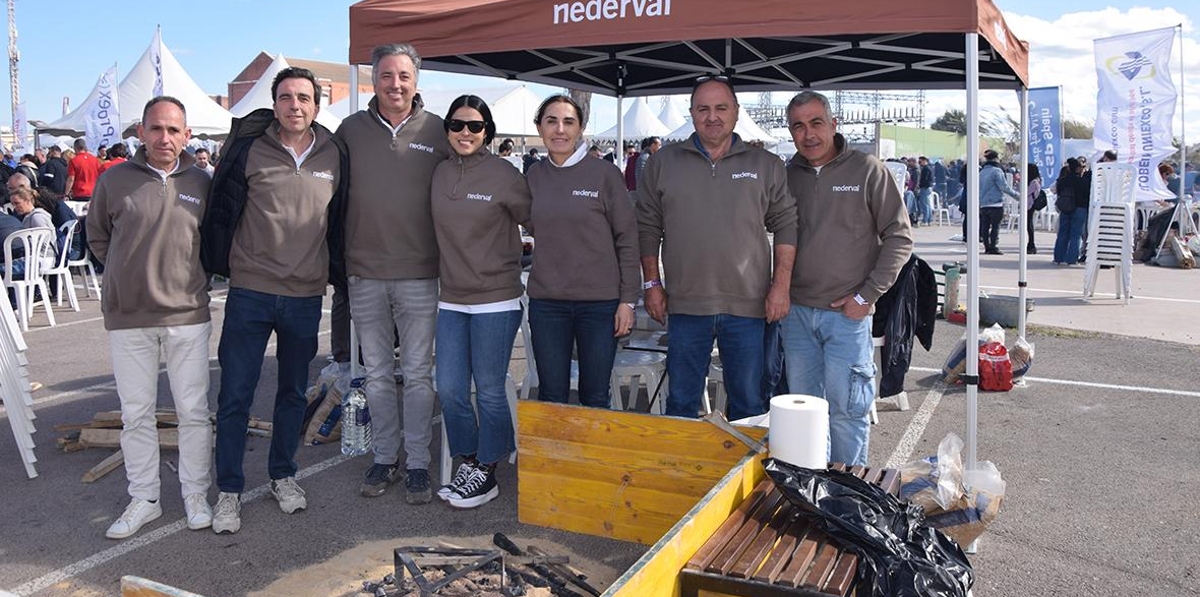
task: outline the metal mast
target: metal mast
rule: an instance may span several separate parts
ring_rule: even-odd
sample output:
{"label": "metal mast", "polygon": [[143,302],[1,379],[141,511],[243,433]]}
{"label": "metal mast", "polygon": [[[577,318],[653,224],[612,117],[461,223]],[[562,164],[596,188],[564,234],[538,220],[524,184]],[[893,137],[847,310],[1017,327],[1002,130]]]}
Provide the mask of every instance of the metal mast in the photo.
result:
{"label": "metal mast", "polygon": [[[20,102],[19,74],[18,70],[19,60],[19,53],[17,43],[18,36],[15,18],[15,0],[8,0],[7,4],[9,47],[8,47],[11,94],[12,129],[15,133],[19,128],[17,124],[18,106]],[[22,140],[16,140],[14,144],[20,144]]]}

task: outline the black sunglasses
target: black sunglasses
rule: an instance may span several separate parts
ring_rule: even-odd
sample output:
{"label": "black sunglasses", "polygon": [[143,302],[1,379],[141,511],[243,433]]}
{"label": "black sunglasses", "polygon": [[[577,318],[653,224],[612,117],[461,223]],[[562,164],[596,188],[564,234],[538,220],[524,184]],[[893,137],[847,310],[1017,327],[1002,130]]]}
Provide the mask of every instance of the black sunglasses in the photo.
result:
{"label": "black sunglasses", "polygon": [[730,77],[725,75],[703,75],[694,79],[693,84],[693,90],[694,90],[703,84],[711,81],[715,81],[727,85],[732,91],[733,87],[733,84]]}
{"label": "black sunglasses", "polygon": [[471,133],[476,134],[483,132],[485,128],[486,124],[484,121],[477,120],[473,121],[465,121],[456,119],[452,119],[447,122],[447,128],[452,132],[460,132],[466,127]]}

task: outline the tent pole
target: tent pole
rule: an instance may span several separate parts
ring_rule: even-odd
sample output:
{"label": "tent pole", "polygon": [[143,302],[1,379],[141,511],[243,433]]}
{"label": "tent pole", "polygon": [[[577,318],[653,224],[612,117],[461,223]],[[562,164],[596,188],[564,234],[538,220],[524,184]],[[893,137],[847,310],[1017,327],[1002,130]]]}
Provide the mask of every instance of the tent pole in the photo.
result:
{"label": "tent pole", "polygon": [[[1184,205],[1185,185],[1187,179],[1186,136],[1186,114],[1184,101],[1186,94],[1186,73],[1183,50],[1185,40],[1182,29],[1182,24],[1176,24],[1177,36],[1179,42],[1180,68],[1180,89],[1178,94],[1180,109],[1181,125],[1179,158],[1180,172],[1180,182],[1177,197],[1179,205]],[[1183,237],[1185,222],[1180,222],[1179,235]],[[1190,219],[1190,212],[1185,212],[1185,220]],[[1190,227],[1190,221],[1186,224]]]}
{"label": "tent pole", "polygon": [[968,270],[966,364],[966,415],[967,419],[966,464],[968,471],[977,467],[977,405],[979,376],[978,357],[979,331],[979,231],[980,217],[979,194],[979,124],[978,101],[979,89],[978,34],[973,32],[966,35],[965,57],[967,84],[967,163],[968,173],[966,187],[968,202],[968,235],[966,245]]}
{"label": "tent pole", "polygon": [[359,71],[356,64],[349,64],[349,106],[347,116],[356,113],[359,109]]}
{"label": "tent pole", "polygon": [[1018,338],[1026,338],[1026,331],[1027,316],[1025,307],[1027,294],[1027,261],[1026,248],[1032,239],[1027,238],[1028,233],[1026,223],[1028,205],[1028,172],[1030,135],[1028,127],[1029,119],[1028,89],[1022,85],[1018,91],[1018,95],[1021,108],[1020,115],[1020,159],[1018,166],[1021,177],[1018,202],[1019,226],[1019,233],[1018,258],[1019,262],[1018,299]]}
{"label": "tent pole", "polygon": [[619,167],[624,171],[627,161],[624,148],[623,105],[624,95],[617,95],[617,131],[616,146],[614,149],[614,155],[618,156]]}

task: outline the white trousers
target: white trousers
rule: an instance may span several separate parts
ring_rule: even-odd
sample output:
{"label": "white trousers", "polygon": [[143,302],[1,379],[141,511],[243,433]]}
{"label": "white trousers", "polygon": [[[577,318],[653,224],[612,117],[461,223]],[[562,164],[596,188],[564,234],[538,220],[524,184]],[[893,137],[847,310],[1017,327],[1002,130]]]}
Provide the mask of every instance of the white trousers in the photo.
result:
{"label": "white trousers", "polygon": [[109,332],[112,364],[120,400],[123,426],[121,440],[130,497],[153,501],[160,498],[159,447],[156,417],[160,354],[165,352],[167,375],[178,418],[179,452],[178,471],[183,497],[195,493],[207,494],[211,481],[212,445],[213,440],[208,399],[209,380],[209,341],[212,329],[211,321],[199,324],[114,330]]}

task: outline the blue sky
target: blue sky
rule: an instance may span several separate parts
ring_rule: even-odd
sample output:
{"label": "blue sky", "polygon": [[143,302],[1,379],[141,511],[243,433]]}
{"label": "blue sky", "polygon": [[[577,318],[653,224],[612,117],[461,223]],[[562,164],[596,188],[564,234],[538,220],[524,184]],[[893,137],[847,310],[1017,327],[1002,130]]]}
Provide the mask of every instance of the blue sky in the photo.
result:
{"label": "blue sky", "polygon": [[[289,57],[345,61],[348,53],[348,3],[311,0],[209,0],[200,2],[40,0],[16,0],[22,96],[30,119],[53,121],[61,115],[62,96],[69,96],[73,107],[83,100],[103,71],[116,62],[121,77],[134,64],[151,41],[156,23],[162,26],[164,42],[197,83],[210,94],[226,94],[226,85],[259,51],[280,52]],[[1188,142],[1200,141],[1200,36],[1193,27],[1200,21],[1200,1],[1135,3],[1125,0],[1106,5],[1076,0],[997,0],[1011,27],[1032,45],[1031,86],[1062,85],[1067,114],[1084,120],[1094,119],[1095,81],[1090,40],[1099,37],[1184,23],[1185,51],[1188,94]],[[422,88],[468,88],[472,84],[462,77],[425,72],[420,80]],[[932,94],[926,112],[934,116],[963,103],[960,93]],[[615,122],[615,108],[610,102],[598,101],[594,121],[600,131]],[[1011,93],[996,94],[982,99],[983,106],[1017,108]],[[0,119],[6,127],[11,123],[10,95],[6,87],[0,108]]]}

